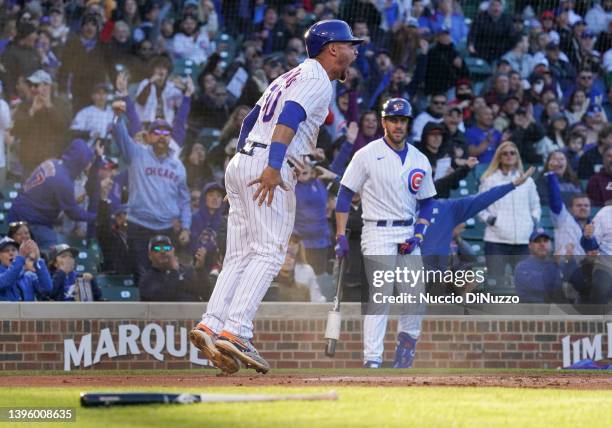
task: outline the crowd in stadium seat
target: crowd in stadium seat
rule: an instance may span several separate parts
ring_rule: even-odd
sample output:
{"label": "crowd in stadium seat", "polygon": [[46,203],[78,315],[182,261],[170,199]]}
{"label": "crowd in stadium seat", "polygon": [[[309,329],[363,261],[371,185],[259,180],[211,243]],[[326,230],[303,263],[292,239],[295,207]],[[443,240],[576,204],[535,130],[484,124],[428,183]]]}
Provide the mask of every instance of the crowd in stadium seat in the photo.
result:
{"label": "crowd in stadium seat", "polygon": [[[333,297],[332,277],[334,210],[338,181],[353,154],[381,135],[380,106],[391,97],[408,97],[415,111],[410,142],[428,157],[435,173],[438,198],[459,198],[510,182],[532,165],[537,170],[533,178],[457,229],[451,249],[488,268],[487,291],[517,294],[525,301],[605,304],[612,296],[612,78],[612,1],[534,0],[174,0],[117,0],[113,1],[35,0],[22,2],[0,1],[0,192],[0,296],[0,301],[82,300],[206,301],[223,264],[228,206],[224,198],[224,169],[235,152],[241,123],[270,82],[307,58],[302,34],[316,20],[335,18],[347,20],[356,36],[365,40],[344,82],[334,82],[334,99],[319,134],[317,151],[299,161],[296,223],[285,263],[266,300],[326,301]],[[361,268],[358,251],[350,253],[345,298],[357,300]],[[360,197],[355,194],[349,220],[351,248],[360,248]],[[141,167],[148,159],[157,159],[158,167]],[[126,113],[116,123],[115,111]]]}

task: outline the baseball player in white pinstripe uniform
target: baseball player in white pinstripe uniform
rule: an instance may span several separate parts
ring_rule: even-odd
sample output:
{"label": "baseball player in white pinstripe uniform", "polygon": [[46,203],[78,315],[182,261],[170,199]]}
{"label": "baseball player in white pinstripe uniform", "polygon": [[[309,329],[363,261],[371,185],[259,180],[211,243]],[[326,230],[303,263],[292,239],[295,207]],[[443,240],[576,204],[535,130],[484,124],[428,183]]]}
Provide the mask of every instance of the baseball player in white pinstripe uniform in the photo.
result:
{"label": "baseball player in white pinstripe uniform", "polygon": [[[412,116],[411,106],[405,99],[395,98],[387,101],[383,107],[382,120],[384,131],[383,138],[373,141],[357,152],[351,161],[342,179],[336,207],[337,233],[336,253],[339,258],[348,255],[348,246],[345,234],[349,203],[354,193],[360,192],[363,210],[363,223],[361,249],[366,261],[366,271],[368,271],[368,261],[380,255],[388,269],[393,270],[397,267],[420,270],[422,266],[419,247],[431,216],[431,200],[436,193],[433,181],[431,165],[426,157],[413,146],[406,142]],[[364,367],[378,368],[382,365],[383,343],[388,317],[388,305],[384,305],[373,313],[364,316]],[[399,334],[394,367],[403,368],[412,366],[416,342],[420,333],[422,316],[416,312],[422,308],[412,304],[410,308],[404,307],[406,315],[400,317],[398,325]],[[424,284],[419,284],[414,288],[403,289],[406,285],[397,284],[399,290],[414,294],[423,291]],[[392,295],[394,284],[386,284],[384,295]],[[412,257],[388,257],[411,253]]]}
{"label": "baseball player in white pinstripe uniform", "polygon": [[238,152],[228,164],[225,176],[225,183],[230,205],[226,254],[223,267],[201,322],[190,332],[190,339],[214,365],[229,374],[239,370],[238,362],[265,374],[270,368],[251,343],[254,316],[271,282],[278,272],[283,262],[294,223],[296,204],[294,190],[296,178],[286,158],[300,159],[314,151],[319,128],[326,118],[332,95],[332,80],[344,78],[347,69],[357,56],[355,45],[362,41],[353,37],[350,28],[344,21],[328,20],[315,23],[305,35],[309,59],[272,82],[243,123],[238,144]]}

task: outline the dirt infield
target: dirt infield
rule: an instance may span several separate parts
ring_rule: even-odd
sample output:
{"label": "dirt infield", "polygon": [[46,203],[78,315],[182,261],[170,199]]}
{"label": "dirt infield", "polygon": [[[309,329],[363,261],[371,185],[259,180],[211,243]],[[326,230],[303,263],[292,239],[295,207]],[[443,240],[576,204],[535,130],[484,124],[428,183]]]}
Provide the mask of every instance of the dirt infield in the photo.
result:
{"label": "dirt infield", "polygon": [[390,386],[404,387],[410,386],[495,387],[572,389],[591,390],[612,390],[612,375],[591,373],[526,374],[513,373],[469,374],[399,374],[395,376],[373,376],[370,371],[368,375],[306,374],[288,374],[284,373],[263,375],[250,375],[245,372],[232,376],[219,376],[211,369],[209,374],[183,374],[170,375],[166,374],[136,375],[88,375],[84,374],[60,375],[0,376],[0,387],[119,387],[142,386],[177,387],[266,386],[300,387],[305,386]]}

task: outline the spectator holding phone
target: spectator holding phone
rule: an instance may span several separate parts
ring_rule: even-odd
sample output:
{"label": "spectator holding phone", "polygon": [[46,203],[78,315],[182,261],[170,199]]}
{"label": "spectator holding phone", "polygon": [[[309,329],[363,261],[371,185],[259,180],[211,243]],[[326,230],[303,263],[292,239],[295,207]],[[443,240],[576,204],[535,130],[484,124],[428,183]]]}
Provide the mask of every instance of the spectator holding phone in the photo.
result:
{"label": "spectator holding phone", "polygon": [[[40,251],[35,242],[31,240],[27,240],[20,245],[11,238],[5,237],[0,242],[0,301],[32,301],[36,300],[36,295],[46,295],[52,291],[51,279],[45,263],[40,256]],[[31,259],[34,271],[34,273],[25,269],[26,261]]]}

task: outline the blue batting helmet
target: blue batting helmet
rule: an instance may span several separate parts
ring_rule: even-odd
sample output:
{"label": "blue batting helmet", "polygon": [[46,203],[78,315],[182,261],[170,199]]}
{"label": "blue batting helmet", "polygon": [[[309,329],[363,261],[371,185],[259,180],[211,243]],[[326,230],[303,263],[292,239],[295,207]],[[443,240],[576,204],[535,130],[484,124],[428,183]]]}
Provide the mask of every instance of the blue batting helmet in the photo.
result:
{"label": "blue batting helmet", "polygon": [[401,116],[409,118],[413,117],[411,104],[407,100],[403,98],[391,98],[384,103],[382,110],[382,117],[397,116]]}
{"label": "blue batting helmet", "polygon": [[320,21],[312,25],[305,34],[305,41],[307,53],[310,58],[316,57],[321,51],[326,44],[334,42],[350,42],[354,44],[359,44],[364,41],[353,36],[350,26],[345,21],[332,19]]}

